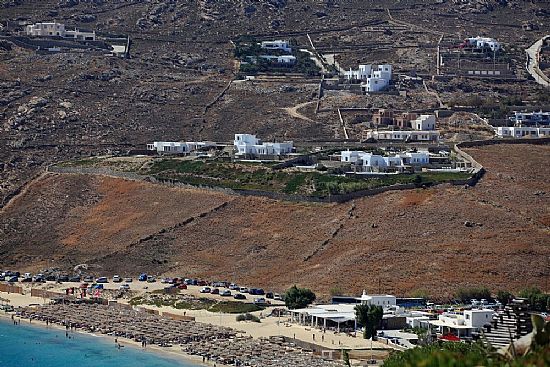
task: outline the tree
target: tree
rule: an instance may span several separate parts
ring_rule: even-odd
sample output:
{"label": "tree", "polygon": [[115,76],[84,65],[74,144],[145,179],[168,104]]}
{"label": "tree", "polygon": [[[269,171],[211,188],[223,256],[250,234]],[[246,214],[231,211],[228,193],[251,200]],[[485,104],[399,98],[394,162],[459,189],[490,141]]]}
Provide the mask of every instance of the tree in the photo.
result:
{"label": "tree", "polygon": [[366,304],[360,304],[355,307],[356,317],[358,323],[364,327],[363,334],[364,339],[375,338],[377,329],[379,328],[382,320],[383,314],[383,310],[381,306],[376,306],[374,305],[370,306]]}
{"label": "tree", "polygon": [[316,299],[316,295],[309,289],[303,288],[299,288],[295,285],[286,291],[285,296],[285,302],[286,306],[290,309],[294,309],[307,307],[310,304]]}
{"label": "tree", "polygon": [[363,338],[366,339],[370,338],[370,333],[367,327],[368,323],[369,311],[369,305],[365,304],[360,304],[355,306],[355,311],[357,323],[363,326],[364,327],[363,334]]}
{"label": "tree", "polygon": [[502,290],[501,290],[497,292],[497,300],[504,306],[505,306],[515,297],[510,292]]}

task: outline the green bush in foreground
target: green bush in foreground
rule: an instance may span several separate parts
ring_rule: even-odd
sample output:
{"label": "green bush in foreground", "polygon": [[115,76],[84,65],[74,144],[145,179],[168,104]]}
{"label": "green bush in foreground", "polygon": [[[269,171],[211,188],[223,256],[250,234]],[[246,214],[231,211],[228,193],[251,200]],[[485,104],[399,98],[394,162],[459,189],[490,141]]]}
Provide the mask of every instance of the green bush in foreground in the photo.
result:
{"label": "green bush in foreground", "polygon": [[256,316],[249,313],[244,313],[246,314],[241,314],[236,316],[236,320],[237,322],[246,321],[250,321],[260,323],[260,319]]}
{"label": "green bush in foreground", "polygon": [[439,342],[431,345],[412,349],[402,352],[393,353],[383,364],[384,367],[476,367],[480,366],[491,367],[523,367],[527,366],[540,367],[550,365],[550,347],[536,349],[530,354],[512,360],[508,360],[503,356],[491,353],[480,344],[470,344],[450,342]]}

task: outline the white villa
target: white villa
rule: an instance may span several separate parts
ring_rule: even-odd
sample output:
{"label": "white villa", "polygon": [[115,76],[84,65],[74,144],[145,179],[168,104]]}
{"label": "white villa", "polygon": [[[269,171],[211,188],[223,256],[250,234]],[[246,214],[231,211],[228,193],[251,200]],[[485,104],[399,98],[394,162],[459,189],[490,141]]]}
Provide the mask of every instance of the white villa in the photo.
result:
{"label": "white villa", "polygon": [[361,172],[390,172],[388,171],[402,172],[406,167],[406,165],[424,165],[429,163],[429,154],[427,151],[413,152],[406,152],[400,153],[394,156],[383,156],[365,152],[363,151],[348,151],[341,151],[341,162],[353,164],[360,167]]}
{"label": "white villa", "polygon": [[261,48],[268,50],[281,50],[288,53],[292,53],[292,49],[290,46],[289,42],[285,40],[276,40],[272,41],[265,41],[261,42]]}
{"label": "white villa", "polygon": [[374,295],[367,294],[365,290],[364,290],[361,297],[359,299],[362,305],[363,304],[381,306],[384,308],[389,308],[392,306],[396,306],[396,297],[392,295],[380,295],[372,294]]}
{"label": "white villa", "polygon": [[438,320],[428,321],[429,325],[437,330],[443,336],[451,334],[459,338],[462,337],[470,337],[473,331],[477,331],[481,329],[486,325],[490,325],[495,311],[487,309],[473,309],[463,311],[463,314],[447,313],[439,315]]}
{"label": "white villa", "polygon": [[28,36],[43,37],[54,37],[56,36],[66,38],[70,38],[78,40],[95,41],[96,37],[95,31],[81,31],[76,28],[73,30],[67,30],[64,24],[55,22],[44,22],[40,23],[36,23],[31,25],[27,25],[26,29],[26,33]]}
{"label": "white villa", "polygon": [[435,115],[422,115],[416,119],[411,121],[411,125],[414,130],[422,131],[435,130],[436,124],[436,120]]}
{"label": "white villa", "polygon": [[236,155],[243,156],[247,155],[256,156],[268,155],[277,156],[287,155],[293,151],[293,141],[287,141],[280,143],[272,143],[268,142],[264,143],[254,135],[248,134],[235,134],[234,144]]}
{"label": "white villa", "polygon": [[538,112],[532,112],[528,113],[524,112],[514,112],[514,116],[509,119],[514,122],[515,126],[519,127],[526,126],[550,125],[550,112],[544,112],[540,111]]}
{"label": "white villa", "polygon": [[262,59],[264,59],[274,63],[277,63],[283,65],[293,65],[295,64],[297,60],[295,56],[289,55],[276,56],[270,55],[261,55],[263,56],[258,56]]}
{"label": "white villa", "polygon": [[477,36],[479,37],[471,37],[466,39],[465,41],[471,46],[480,49],[489,49],[494,52],[498,51],[501,47],[499,42],[492,38],[487,37],[483,37]]}
{"label": "white villa", "polygon": [[496,133],[497,137],[504,138],[508,137],[509,138],[535,138],[550,137],[550,127],[545,128],[531,127],[496,127]]}
{"label": "white villa", "polygon": [[439,131],[435,130],[419,131],[391,130],[375,130],[367,132],[367,139],[384,140],[412,141],[425,142],[439,142]]}
{"label": "white villa", "polygon": [[343,74],[347,80],[351,80],[364,81],[361,84],[361,90],[364,92],[377,92],[386,89],[389,85],[392,75],[392,65],[386,64],[375,65],[365,64],[361,64],[356,71],[351,69]]}
{"label": "white villa", "polygon": [[151,151],[155,151],[162,154],[188,154],[194,151],[205,148],[217,146],[212,142],[154,142],[147,145],[147,150]]}

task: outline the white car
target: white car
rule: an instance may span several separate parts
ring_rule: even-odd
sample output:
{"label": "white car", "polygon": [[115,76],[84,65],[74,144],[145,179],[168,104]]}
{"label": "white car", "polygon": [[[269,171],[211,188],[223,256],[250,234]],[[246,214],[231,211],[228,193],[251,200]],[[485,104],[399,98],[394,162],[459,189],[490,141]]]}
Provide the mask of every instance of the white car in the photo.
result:
{"label": "white car", "polygon": [[126,277],[125,279],[124,277],[124,282],[129,283],[131,283],[133,280],[134,279],[130,277]]}
{"label": "white car", "polygon": [[240,293],[248,293],[249,291],[247,287],[240,287],[239,290]]}
{"label": "white car", "polygon": [[211,292],[211,288],[209,287],[204,287],[200,289],[200,293],[209,293]]}
{"label": "white car", "polygon": [[121,285],[120,285],[119,289],[122,290],[129,290],[130,288],[129,284],[123,284]]}
{"label": "white car", "polygon": [[117,283],[122,282],[122,278],[118,275],[114,275],[112,279],[113,282]]}
{"label": "white car", "polygon": [[276,300],[280,300],[278,301],[282,300],[282,298],[280,294],[276,293],[275,292],[273,299]]}

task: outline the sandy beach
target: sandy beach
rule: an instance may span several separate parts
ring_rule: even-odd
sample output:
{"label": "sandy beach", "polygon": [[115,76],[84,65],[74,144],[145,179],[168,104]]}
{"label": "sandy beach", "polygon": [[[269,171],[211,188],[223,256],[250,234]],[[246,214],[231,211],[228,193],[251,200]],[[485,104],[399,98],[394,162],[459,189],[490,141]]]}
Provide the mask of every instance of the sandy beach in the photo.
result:
{"label": "sandy beach", "polygon": [[[154,345],[148,345],[146,350],[153,352],[170,356],[180,360],[202,366],[213,366],[213,363],[203,363],[201,357],[196,356],[185,353],[180,348],[175,346],[171,347],[161,347]],[[115,346],[115,338],[122,347],[129,347],[138,349],[142,349],[141,343],[125,338],[116,338],[112,336],[103,334],[89,333],[78,329],[74,329],[69,332],[74,338],[74,334],[92,335],[101,338],[110,342]],[[31,324],[40,327],[59,330],[64,333],[65,329],[63,326],[38,320],[34,320],[30,323],[28,319],[23,319],[15,315],[14,319],[19,322]],[[0,318],[12,321],[12,313],[0,312]],[[0,297],[5,298],[6,293],[0,292]],[[26,305],[19,304],[18,306],[24,307]]]}
{"label": "sandy beach", "polygon": [[[321,330],[291,323],[287,317],[270,316],[273,308],[283,306],[282,301],[275,304],[262,311],[252,313],[260,318],[261,322],[237,322],[235,314],[214,313],[204,310],[176,309],[168,306],[140,305],[141,307],[158,311],[160,315],[167,313],[194,317],[196,322],[230,328],[238,331],[239,335],[251,337],[255,339],[282,336],[316,344],[319,348],[334,349],[367,350],[371,348],[378,349],[378,354],[387,354],[379,349],[392,349],[384,343],[362,339],[360,333],[355,336],[328,330],[324,332]],[[31,305],[42,305],[51,303],[49,299],[30,296],[31,284],[23,284],[23,295],[19,294],[0,292],[0,298],[9,299],[9,304],[15,307],[25,307]],[[184,353],[179,346],[169,347],[147,346],[161,353],[168,353],[193,363],[202,363],[202,358]],[[130,284],[133,290],[132,296],[142,295],[157,290],[162,289],[167,285],[159,283],[139,283],[135,282]],[[78,283],[65,283],[61,284],[47,283],[32,288],[39,288],[62,293],[68,287],[78,287]],[[219,300],[224,299],[216,295],[199,293],[200,287],[191,286],[185,290],[181,290],[181,293],[198,297],[211,298]],[[123,338],[118,338],[119,343],[140,347],[140,343]],[[106,283],[106,289],[117,289],[120,284]],[[118,303],[128,304],[130,298],[117,299]],[[103,337],[110,338],[114,341],[113,337],[101,335]]]}

